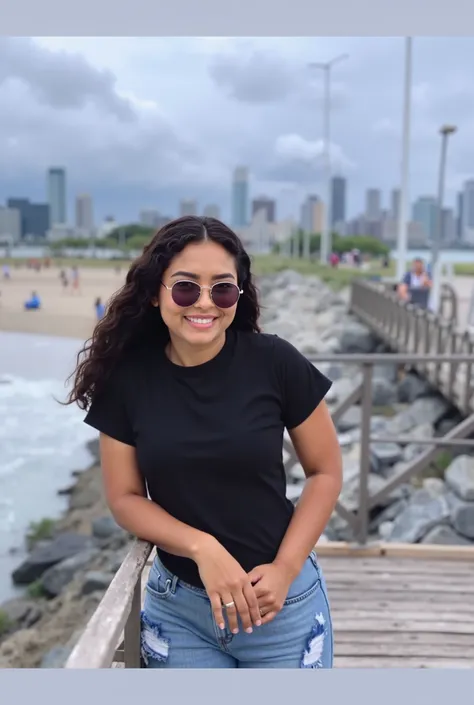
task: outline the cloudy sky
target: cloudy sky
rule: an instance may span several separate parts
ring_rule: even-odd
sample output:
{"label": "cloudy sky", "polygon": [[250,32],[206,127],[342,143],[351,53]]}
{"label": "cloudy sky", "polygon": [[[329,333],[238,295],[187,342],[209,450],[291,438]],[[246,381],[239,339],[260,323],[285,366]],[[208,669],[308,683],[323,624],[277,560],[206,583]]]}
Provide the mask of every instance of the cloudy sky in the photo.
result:
{"label": "cloudy sky", "polygon": [[[390,189],[398,185],[400,170],[404,43],[403,38],[0,38],[0,203],[11,194],[45,200],[45,170],[52,164],[67,168],[70,203],[77,192],[92,194],[98,219],[110,213],[119,219],[134,220],[141,208],[154,207],[171,216],[177,215],[179,198],[196,198],[201,205],[215,201],[229,216],[231,172],[237,164],[249,165],[253,195],[266,194],[278,198],[281,218],[297,212],[306,192],[323,193],[321,173],[322,103],[322,72],[308,68],[310,62],[325,61],[343,52],[349,55],[333,71],[332,140],[334,164],[349,180],[349,215],[362,211],[366,187],[381,187],[387,205]],[[410,190],[412,197],[436,193],[440,139],[437,131],[443,122],[454,122],[459,130],[450,143],[447,176],[447,201],[454,203],[455,193],[465,179],[474,175],[474,38],[417,38],[414,42],[414,59]]]}

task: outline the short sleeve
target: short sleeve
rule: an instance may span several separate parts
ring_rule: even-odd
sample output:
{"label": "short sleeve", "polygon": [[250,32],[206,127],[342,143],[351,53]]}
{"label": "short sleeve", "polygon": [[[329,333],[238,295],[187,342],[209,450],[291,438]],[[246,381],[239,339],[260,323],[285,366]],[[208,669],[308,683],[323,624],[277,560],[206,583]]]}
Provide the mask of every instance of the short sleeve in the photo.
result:
{"label": "short sleeve", "polygon": [[117,371],[110,376],[102,388],[93,399],[84,422],[97,430],[119,441],[135,447],[135,438],[127,407],[127,397],[125,381],[122,371]]}
{"label": "short sleeve", "polygon": [[308,418],[324,398],[331,387],[333,383],[315,367],[305,356],[286,340],[275,336],[275,345],[274,350],[276,367],[282,395],[283,422],[287,429],[295,428]]}
{"label": "short sleeve", "polygon": [[410,272],[406,272],[403,277],[402,282],[404,284],[408,286],[410,286],[411,282],[411,274]]}

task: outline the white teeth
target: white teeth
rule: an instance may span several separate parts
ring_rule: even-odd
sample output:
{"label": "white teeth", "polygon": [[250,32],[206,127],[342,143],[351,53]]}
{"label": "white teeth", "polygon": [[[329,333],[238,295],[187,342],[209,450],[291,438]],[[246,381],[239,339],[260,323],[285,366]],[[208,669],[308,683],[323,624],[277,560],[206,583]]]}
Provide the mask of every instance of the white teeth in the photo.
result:
{"label": "white teeth", "polygon": [[212,322],[213,319],[211,318],[205,318],[207,319],[201,318],[187,317],[191,322],[199,324],[207,324],[211,322]]}

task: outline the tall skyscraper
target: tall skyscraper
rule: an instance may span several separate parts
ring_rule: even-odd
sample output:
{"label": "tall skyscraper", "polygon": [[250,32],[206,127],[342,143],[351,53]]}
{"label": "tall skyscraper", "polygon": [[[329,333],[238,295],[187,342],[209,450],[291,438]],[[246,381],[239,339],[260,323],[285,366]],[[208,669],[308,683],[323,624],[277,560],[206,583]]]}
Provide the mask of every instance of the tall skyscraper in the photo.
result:
{"label": "tall skyscraper", "polygon": [[76,227],[81,230],[91,232],[94,227],[93,207],[92,198],[87,194],[83,194],[76,197]]}
{"label": "tall skyscraper", "polygon": [[473,242],[474,238],[474,180],[469,180],[464,183],[463,192],[463,215],[462,219],[463,223],[463,239],[465,239],[469,242]]}
{"label": "tall skyscraper", "polygon": [[48,198],[50,214],[50,226],[59,225],[63,225],[67,223],[66,183],[66,172],[64,168],[53,167],[48,170]]}
{"label": "tall skyscraper", "polygon": [[376,221],[380,220],[381,216],[381,194],[380,189],[369,188],[366,192],[366,207],[365,216],[368,221]]}
{"label": "tall skyscraper", "polygon": [[425,235],[430,242],[435,236],[437,224],[437,218],[438,208],[436,198],[429,196],[422,196],[424,197],[419,197],[413,206],[413,221],[419,223],[422,227]]}
{"label": "tall skyscraper", "polygon": [[333,227],[346,221],[346,196],[347,198],[346,189],[347,183],[345,178],[340,176],[334,176],[332,179],[332,193],[331,216],[331,225]]}
{"label": "tall skyscraper", "polygon": [[303,231],[313,234],[320,234],[323,226],[324,210],[324,204],[317,195],[308,195],[302,205],[301,210],[301,215],[300,226]]}
{"label": "tall skyscraper", "polygon": [[390,219],[397,221],[399,220],[400,212],[400,200],[401,196],[400,189],[393,189],[391,193]]}
{"label": "tall skyscraper", "polygon": [[456,205],[456,235],[458,240],[463,240],[463,225],[464,199],[464,195],[462,191],[457,194]]}
{"label": "tall skyscraper", "polygon": [[275,222],[275,217],[276,205],[274,200],[266,197],[262,196],[257,198],[252,201],[252,217],[259,211],[264,211],[266,216],[266,221],[271,223]]}
{"label": "tall skyscraper", "polygon": [[218,205],[214,204],[209,204],[204,207],[203,212],[204,217],[208,217],[212,218],[219,219],[221,218],[220,213],[220,209]]}
{"label": "tall skyscraper", "polygon": [[197,203],[195,200],[187,199],[182,199],[180,202],[180,217],[187,216],[197,216]]}
{"label": "tall skyscraper", "polygon": [[249,184],[248,169],[245,167],[237,167],[234,171],[233,177],[232,190],[231,216],[232,226],[238,228],[245,227],[248,223],[248,212]]}

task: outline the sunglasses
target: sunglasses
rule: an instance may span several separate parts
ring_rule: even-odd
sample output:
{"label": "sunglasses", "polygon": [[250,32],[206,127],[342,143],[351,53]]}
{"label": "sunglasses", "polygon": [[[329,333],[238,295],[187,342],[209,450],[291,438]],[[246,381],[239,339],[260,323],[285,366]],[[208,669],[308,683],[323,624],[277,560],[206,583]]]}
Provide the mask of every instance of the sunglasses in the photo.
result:
{"label": "sunglasses", "polygon": [[243,291],[235,284],[231,282],[219,282],[214,284],[210,287],[199,285],[197,282],[185,280],[175,281],[171,287],[162,285],[171,292],[172,299],[176,305],[184,308],[189,307],[197,303],[201,296],[203,289],[208,289],[210,293],[210,297],[213,303],[219,308],[225,309],[234,306],[238,301]]}

